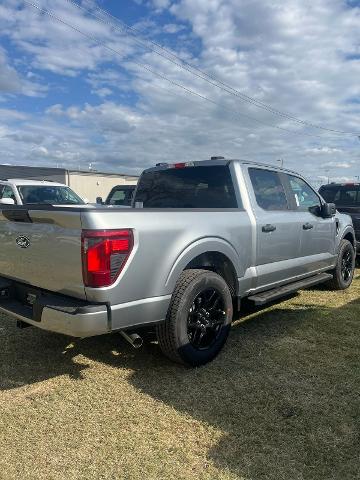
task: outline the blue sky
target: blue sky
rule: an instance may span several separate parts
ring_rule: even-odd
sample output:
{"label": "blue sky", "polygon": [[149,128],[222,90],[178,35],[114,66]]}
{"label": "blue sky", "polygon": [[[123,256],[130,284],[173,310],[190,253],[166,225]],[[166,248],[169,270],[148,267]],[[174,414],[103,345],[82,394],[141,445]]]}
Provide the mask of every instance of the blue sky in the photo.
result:
{"label": "blue sky", "polygon": [[[326,179],[352,180],[360,173],[360,140],[355,134],[360,131],[360,6],[358,1],[322,0],[272,0],[125,0],[121,1],[65,0],[28,0],[42,11],[21,0],[1,0],[0,11],[0,163],[88,168],[89,163],[99,170],[135,173],[158,162],[201,159],[220,154],[233,158],[246,158],[273,164],[281,158],[288,167],[300,171],[319,184]],[[188,72],[163,57],[159,53],[179,63],[178,57],[220,81],[229,88],[255,99],[248,102],[197,77],[198,70]],[[269,107],[324,128],[315,128],[269,111]],[[128,35],[119,20],[136,29],[136,36]],[[56,16],[58,21],[44,13],[44,9]],[[349,133],[338,134],[329,130],[339,130]],[[166,51],[160,49],[151,42],[164,46]]]}

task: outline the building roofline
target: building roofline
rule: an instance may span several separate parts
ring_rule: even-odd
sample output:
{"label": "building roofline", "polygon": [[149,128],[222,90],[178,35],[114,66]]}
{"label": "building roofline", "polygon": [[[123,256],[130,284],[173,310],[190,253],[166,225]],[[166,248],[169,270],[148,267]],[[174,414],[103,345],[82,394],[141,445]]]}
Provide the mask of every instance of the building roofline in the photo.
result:
{"label": "building roofline", "polygon": [[140,175],[112,172],[105,172],[94,170],[85,170],[69,169],[61,167],[38,166],[26,165],[16,165],[0,164],[0,167],[12,168],[16,168],[39,169],[45,169],[55,171],[60,173],[64,172],[69,173],[78,173],[86,175],[98,175],[109,176],[134,177],[138,178]]}

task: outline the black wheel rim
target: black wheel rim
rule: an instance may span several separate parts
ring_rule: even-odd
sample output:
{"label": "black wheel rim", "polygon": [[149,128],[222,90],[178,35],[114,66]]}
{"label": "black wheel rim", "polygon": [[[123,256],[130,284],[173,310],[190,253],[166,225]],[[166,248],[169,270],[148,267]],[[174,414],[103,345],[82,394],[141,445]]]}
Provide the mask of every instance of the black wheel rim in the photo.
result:
{"label": "black wheel rim", "polygon": [[194,300],[189,311],[187,325],[187,331],[190,344],[198,350],[204,350],[209,348],[218,340],[222,327],[226,320],[225,304],[224,299],[220,292],[216,289],[210,288],[199,293]]}
{"label": "black wheel rim", "polygon": [[353,267],[353,256],[351,251],[349,250],[348,250],[344,252],[341,263],[341,274],[344,281],[346,282],[350,280],[352,275]]}

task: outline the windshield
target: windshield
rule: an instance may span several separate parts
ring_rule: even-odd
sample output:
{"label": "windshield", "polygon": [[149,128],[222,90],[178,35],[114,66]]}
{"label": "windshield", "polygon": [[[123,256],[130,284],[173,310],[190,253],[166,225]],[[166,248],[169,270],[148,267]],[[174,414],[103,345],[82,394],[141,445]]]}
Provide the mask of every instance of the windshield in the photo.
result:
{"label": "windshield", "polygon": [[23,185],[17,187],[21,198],[24,204],[40,204],[63,205],[83,205],[84,201],[72,191],[69,187],[45,185]]}

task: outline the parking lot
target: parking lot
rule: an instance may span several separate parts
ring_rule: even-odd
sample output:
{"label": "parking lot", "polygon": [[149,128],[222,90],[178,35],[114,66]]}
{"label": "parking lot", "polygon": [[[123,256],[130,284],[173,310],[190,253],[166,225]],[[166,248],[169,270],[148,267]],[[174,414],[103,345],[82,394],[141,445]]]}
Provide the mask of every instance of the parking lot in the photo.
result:
{"label": "parking lot", "polygon": [[235,322],[228,345],[215,361],[201,369],[186,369],[171,363],[163,357],[155,343],[150,343],[140,351],[134,350],[117,335],[70,342],[69,338],[31,328],[17,331],[12,320],[1,317],[0,388],[1,423],[0,428],[0,478],[74,479],[78,478],[95,479],[177,479],[182,478],[215,479],[359,479],[359,403],[360,277],[358,269],[352,287],[344,292],[330,293],[323,288],[304,292],[272,307],[251,313]]}

